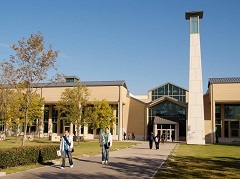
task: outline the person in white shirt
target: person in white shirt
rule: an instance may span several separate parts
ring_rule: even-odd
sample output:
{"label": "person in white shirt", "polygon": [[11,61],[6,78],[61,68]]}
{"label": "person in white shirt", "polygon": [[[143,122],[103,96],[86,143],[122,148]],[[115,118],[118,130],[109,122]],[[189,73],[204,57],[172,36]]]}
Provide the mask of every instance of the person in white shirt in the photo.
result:
{"label": "person in white shirt", "polygon": [[155,138],[155,142],[156,150],[160,148],[159,147],[160,138],[158,133],[157,136]]}
{"label": "person in white shirt", "polygon": [[60,148],[62,159],[62,164],[60,168],[63,169],[65,168],[65,163],[66,155],[68,156],[69,160],[70,168],[73,168],[73,163],[72,156],[71,152],[72,154],[73,144],[73,138],[70,134],[69,136],[69,133],[67,129],[65,132],[65,134],[62,138],[60,144]]}
{"label": "person in white shirt", "polygon": [[102,148],[102,164],[108,164],[109,158],[109,149],[112,145],[112,136],[110,132],[109,133],[109,129],[110,128],[106,127],[104,132],[101,134],[100,139],[100,145]]}

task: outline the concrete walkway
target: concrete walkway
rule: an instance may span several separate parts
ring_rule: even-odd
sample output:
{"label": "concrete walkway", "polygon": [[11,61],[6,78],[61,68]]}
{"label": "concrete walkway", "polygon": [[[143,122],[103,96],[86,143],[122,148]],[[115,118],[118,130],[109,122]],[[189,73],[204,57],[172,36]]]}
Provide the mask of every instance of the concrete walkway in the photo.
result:
{"label": "concrete walkway", "polygon": [[149,179],[153,177],[158,169],[173,149],[177,143],[169,143],[161,144],[159,150],[156,150],[154,144],[154,149],[149,149],[148,142],[143,142],[143,144],[137,145],[126,149],[110,152],[110,159],[109,164],[105,165],[101,164],[101,155],[98,155],[86,158],[74,159],[74,167],[70,168],[67,161],[67,165],[65,169],[59,169],[60,164],[40,168],[17,173],[8,175],[0,178],[3,179],[38,179],[42,178],[53,179],[59,178],[68,179],[79,179],[77,178],[92,179],[94,178],[99,179],[106,179],[125,178],[123,179],[134,178]]}

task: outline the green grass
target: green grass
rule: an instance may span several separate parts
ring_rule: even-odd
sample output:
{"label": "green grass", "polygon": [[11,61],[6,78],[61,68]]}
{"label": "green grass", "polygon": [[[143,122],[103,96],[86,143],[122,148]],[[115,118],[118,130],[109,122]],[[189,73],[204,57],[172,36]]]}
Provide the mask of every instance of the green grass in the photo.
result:
{"label": "green grass", "polygon": [[168,160],[163,164],[166,166],[171,167],[171,169],[160,169],[154,178],[203,178],[240,178],[240,145],[192,145],[180,144],[179,148],[173,153],[177,155],[168,157],[175,160],[173,161]]}
{"label": "green grass", "polygon": [[[84,154],[87,155],[91,156],[96,155],[101,153],[101,148],[100,148],[98,140],[91,140],[87,141],[79,142],[79,146],[77,142],[74,142],[74,153],[72,153],[73,158],[82,158]],[[5,172],[8,174],[14,173],[27,170],[45,166],[46,165],[48,165],[47,160],[45,164],[35,164],[24,166],[12,167],[4,169],[0,169],[0,172]],[[51,145],[60,145],[60,142],[52,142],[50,141],[46,138],[35,138],[33,142],[28,141],[27,140],[24,146],[32,146]],[[7,137],[5,141],[0,141],[0,148],[5,148],[20,147],[21,145],[21,139],[19,138],[16,143],[16,141],[14,137]],[[126,141],[128,142],[122,141],[113,141],[113,145],[110,150],[113,151],[117,149],[123,149],[127,147],[129,147],[133,145],[139,144],[138,142],[134,142]],[[61,160],[60,156],[57,160],[56,158],[57,161],[62,161]]]}

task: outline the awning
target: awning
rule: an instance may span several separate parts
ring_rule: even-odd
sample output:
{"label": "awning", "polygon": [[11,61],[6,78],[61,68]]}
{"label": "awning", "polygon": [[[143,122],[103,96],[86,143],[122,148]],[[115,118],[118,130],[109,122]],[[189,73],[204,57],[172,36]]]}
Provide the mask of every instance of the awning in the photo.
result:
{"label": "awning", "polygon": [[179,123],[169,120],[156,116],[154,119],[154,124],[177,124]]}

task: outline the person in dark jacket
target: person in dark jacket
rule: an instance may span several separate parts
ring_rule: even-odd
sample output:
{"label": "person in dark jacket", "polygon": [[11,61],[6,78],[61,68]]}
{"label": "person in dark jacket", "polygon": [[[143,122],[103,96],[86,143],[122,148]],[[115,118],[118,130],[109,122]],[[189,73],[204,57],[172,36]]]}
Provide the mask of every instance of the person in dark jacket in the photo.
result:
{"label": "person in dark jacket", "polygon": [[152,149],[154,138],[153,133],[152,131],[149,137],[149,148]]}

